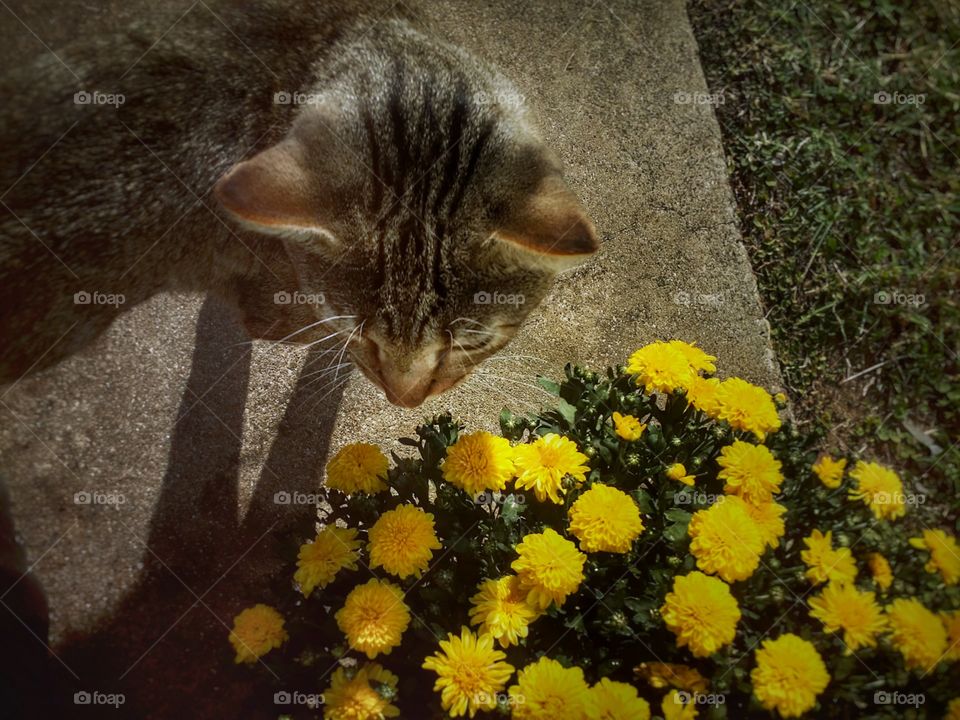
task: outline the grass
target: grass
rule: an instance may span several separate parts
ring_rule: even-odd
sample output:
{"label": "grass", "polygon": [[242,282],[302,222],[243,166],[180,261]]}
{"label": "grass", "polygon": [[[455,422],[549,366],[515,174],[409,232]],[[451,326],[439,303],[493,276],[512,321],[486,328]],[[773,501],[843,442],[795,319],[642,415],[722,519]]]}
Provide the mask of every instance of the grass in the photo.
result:
{"label": "grass", "polygon": [[800,421],[826,423],[833,439],[852,452],[878,456],[904,470],[922,492],[944,492],[955,508],[960,479],[960,147],[960,3],[827,0],[769,3],[762,0],[692,0],[689,8],[711,92],[724,98],[717,106],[744,237],[765,303],[784,377]]}

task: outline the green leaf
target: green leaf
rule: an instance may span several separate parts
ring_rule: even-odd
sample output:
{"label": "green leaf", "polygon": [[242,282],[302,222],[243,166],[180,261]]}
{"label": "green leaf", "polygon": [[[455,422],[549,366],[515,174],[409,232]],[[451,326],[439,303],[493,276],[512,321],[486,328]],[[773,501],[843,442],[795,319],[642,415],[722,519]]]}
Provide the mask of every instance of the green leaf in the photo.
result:
{"label": "green leaf", "polygon": [[537,383],[551,394],[559,397],[560,391],[560,386],[559,384],[544,377],[538,375],[537,379]]}

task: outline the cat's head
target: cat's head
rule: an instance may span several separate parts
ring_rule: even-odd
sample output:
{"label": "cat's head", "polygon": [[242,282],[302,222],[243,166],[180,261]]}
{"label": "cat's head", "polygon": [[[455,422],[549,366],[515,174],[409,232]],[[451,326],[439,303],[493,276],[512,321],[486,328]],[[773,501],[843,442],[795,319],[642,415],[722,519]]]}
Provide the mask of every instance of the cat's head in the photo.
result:
{"label": "cat's head", "polygon": [[325,303],[317,306],[317,319],[334,318],[321,326],[346,344],[350,359],[396,404],[411,407],[457,384],[479,363],[503,347],[549,290],[556,273],[581,261],[598,249],[595,231],[582,206],[562,178],[560,165],[532,128],[516,90],[501,77],[461,51],[407,34],[403,41],[385,49],[374,40],[354,48],[297,110],[292,128],[282,141],[232,168],[214,190],[223,208],[247,227],[278,236],[285,242],[303,291],[323,295]]}

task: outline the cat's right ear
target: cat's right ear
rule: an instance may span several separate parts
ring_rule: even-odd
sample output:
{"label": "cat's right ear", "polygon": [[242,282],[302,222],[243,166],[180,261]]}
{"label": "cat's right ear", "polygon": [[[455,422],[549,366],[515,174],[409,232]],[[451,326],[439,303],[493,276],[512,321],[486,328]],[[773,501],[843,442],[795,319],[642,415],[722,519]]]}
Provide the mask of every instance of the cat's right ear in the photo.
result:
{"label": "cat's right ear", "polygon": [[240,222],[257,230],[270,233],[311,232],[329,236],[321,210],[320,191],[305,168],[301,147],[297,140],[288,138],[231,168],[215,185],[214,194],[223,209]]}

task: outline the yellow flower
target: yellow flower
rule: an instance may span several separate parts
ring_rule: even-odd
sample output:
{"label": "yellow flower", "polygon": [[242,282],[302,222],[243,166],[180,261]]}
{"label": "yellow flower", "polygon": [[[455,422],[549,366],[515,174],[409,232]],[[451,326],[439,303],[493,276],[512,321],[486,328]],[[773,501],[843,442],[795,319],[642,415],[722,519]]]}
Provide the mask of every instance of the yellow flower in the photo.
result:
{"label": "yellow flower", "polygon": [[690,692],[706,693],[709,688],[709,681],[705,678],[694,668],[687,665],[657,662],[651,663],[641,663],[635,670],[636,675],[646,681],[651,687],[659,689],[666,688],[674,688]]}
{"label": "yellow flower", "polygon": [[696,374],[685,352],[668,343],[657,341],[635,351],[628,360],[627,369],[629,373],[637,376],[636,383],[645,387],[647,393],[658,392],[670,393],[677,389],[685,389],[690,386]]}
{"label": "yellow flower", "polygon": [[855,579],[857,572],[856,564],[849,548],[832,549],[832,530],[824,534],[816,529],[803,541],[807,548],[801,552],[801,559],[807,566],[806,577],[815,585],[830,581],[843,582],[851,582]]}
{"label": "yellow flower", "polygon": [[884,592],[889,589],[893,582],[893,576],[891,566],[885,557],[878,553],[871,553],[867,558],[869,570],[876,585]]}
{"label": "yellow flower", "polygon": [[677,637],[677,647],[689,647],[692,654],[697,657],[707,657],[733,641],[741,614],[736,600],[731,593],[728,585],[716,578],[694,571],[685,576],[675,576],[673,584],[673,590],[666,595],[664,604],[660,610],[665,625]]}
{"label": "yellow flower", "polygon": [[650,707],[646,700],[639,697],[636,689],[630,685],[622,682],[612,681],[607,678],[603,678],[590,689],[586,717],[590,720],[650,720]]}
{"label": "yellow flower", "polygon": [[320,530],[313,542],[302,545],[298,553],[297,568],[294,578],[305,598],[309,597],[315,588],[325,588],[342,568],[356,570],[357,550],[360,546],[360,542],[356,540],[357,530],[352,528],[342,528],[331,525]]}
{"label": "yellow flower", "polygon": [[774,640],[764,640],[760,649],[756,651],[756,665],[751,675],[755,695],[765,709],[778,711],[783,718],[798,717],[811,710],[816,704],[817,698],[829,683],[830,677],[820,655],[811,643],[793,634],[787,633]]}
{"label": "yellow flower", "polygon": [[543,656],[536,662],[528,665],[518,673],[517,684],[509,688],[514,720],[584,720],[591,700],[590,691],[584,679],[582,670],[576,667],[566,668],[555,660]]}
{"label": "yellow flower", "polygon": [[960,610],[949,612],[944,612],[940,613],[940,617],[946,630],[947,636],[948,649],[944,657],[948,661],[960,660]]}
{"label": "yellow flower", "polygon": [[770,501],[773,495],[779,492],[783,477],[781,473],[781,463],[775,458],[766,446],[756,445],[738,440],[722,449],[716,463],[722,468],[718,473],[717,478],[725,481],[724,491],[741,497],[750,503],[760,503]]}
{"label": "yellow flower", "polygon": [[597,483],[579,497],[568,510],[570,532],[579,539],[581,551],[589,552],[601,552],[627,553],[644,528],[638,508],[630,496],[618,489]]}
{"label": "yellow flower", "polygon": [[562,537],[554,529],[547,528],[543,533],[526,535],[516,549],[519,556],[510,566],[518,574],[524,587],[527,588],[527,602],[539,609],[546,609],[553,601],[560,607],[569,595],[577,590],[584,576],[582,570],[586,557],[572,542]]}
{"label": "yellow flower", "polygon": [[667,467],[665,473],[668,478],[682,483],[688,486],[694,486],[695,482],[695,475],[688,475],[685,466],[681,463],[674,463]]}
{"label": "yellow flower", "polygon": [[767,391],[740,378],[732,377],[721,382],[716,392],[717,414],[719,419],[727,421],[734,429],[753,433],[762,442],[768,433],[777,431],[782,425],[775,404]]}
{"label": "yellow flower", "polygon": [[563,483],[564,476],[569,476],[576,482],[581,483],[585,481],[587,470],[587,457],[579,452],[575,443],[564,437],[551,433],[539,438],[531,444],[518,445],[514,450],[514,461],[517,473],[516,487],[523,489],[533,489],[538,500],[542,502],[549,498],[553,503],[561,504],[563,499],[559,496],[566,493]]}
{"label": "yellow flower", "polygon": [[960,698],[955,698],[949,701],[946,715],[944,720],[960,720]]}
{"label": "yellow flower", "polygon": [[640,423],[639,419],[631,415],[623,415],[618,412],[613,412],[612,417],[616,434],[622,439],[628,441],[635,441],[639,439],[648,425]]}
{"label": "yellow flower", "polygon": [[460,636],[449,633],[447,639],[439,642],[440,650],[424,660],[422,667],[437,673],[438,677],[434,685],[434,690],[441,693],[442,708],[448,711],[451,717],[467,716],[474,717],[478,710],[493,710],[497,703],[497,696],[504,688],[514,671],[514,667],[504,661],[506,655],[493,647],[493,637],[483,634],[478,637],[466,627],[462,627]]}
{"label": "yellow flower", "polygon": [[924,568],[931,573],[940,572],[944,582],[948,586],[956,585],[960,578],[960,547],[953,536],[940,529],[933,530],[924,529],[921,538],[913,538],[909,540],[910,545],[918,549],[930,551],[930,558]]}
{"label": "yellow flower", "polygon": [[856,489],[847,493],[850,500],[861,500],[870,508],[876,518],[893,520],[904,515],[906,511],[906,500],[903,490],[903,484],[899,477],[893,470],[872,462],[858,461],[849,475],[855,481]]}
{"label": "yellow flower", "polygon": [[434,528],[434,516],[411,504],[404,504],[382,514],[369,531],[370,564],[372,568],[381,566],[388,572],[401,578],[411,576],[420,577],[428,568],[433,555],[432,551],[442,547],[437,538]]}
{"label": "yellow flower", "polygon": [[514,474],[513,449],[505,438],[499,437],[485,431],[459,435],[457,442],[449,448],[441,468],[445,480],[474,496],[486,491],[501,491]]}
{"label": "yellow flower", "polygon": [[471,599],[472,607],[470,611],[471,625],[479,625],[478,633],[491,635],[504,648],[518,644],[519,639],[528,636],[529,625],[539,616],[541,611],[527,603],[527,589],[523,587],[518,576],[512,575],[493,580],[486,580],[479,586],[478,591]]}
{"label": "yellow flower", "polygon": [[727,582],[732,582],[750,577],[758,566],[760,557],[764,550],[764,540],[759,529],[750,516],[747,503],[737,496],[722,496],[710,508],[694,513],[687,529],[691,539],[690,552],[697,560],[697,567],[706,573],[717,574]]}
{"label": "yellow flower", "polygon": [[377,446],[366,443],[352,443],[341,448],[327,464],[327,487],[349,494],[359,492],[374,494],[387,489],[386,480],[389,463],[388,459]]}
{"label": "yellow flower", "polygon": [[674,689],[665,695],[661,702],[661,709],[665,720],[695,720],[698,716],[697,706],[689,693],[681,692]]}
{"label": "yellow flower", "polygon": [[917,599],[896,599],[886,608],[891,630],[891,642],[902,655],[908,669],[917,669],[927,672],[933,669],[943,657],[948,648],[946,629],[938,616],[926,608]]}
{"label": "yellow flower", "polygon": [[398,680],[397,676],[375,663],[367,663],[351,676],[345,668],[339,668],[332,674],[330,687],[323,693],[324,703],[324,719],[329,720],[380,720],[384,718],[400,717],[399,709],[378,692],[377,688],[383,685],[389,686],[395,696]]}
{"label": "yellow flower", "polygon": [[233,628],[229,635],[229,641],[236,652],[235,663],[253,663],[272,649],[278,648],[289,638],[284,628],[284,619],[280,613],[270,606],[263,604],[256,604],[235,616]]}
{"label": "yellow flower", "polygon": [[391,583],[372,579],[365,584],[356,586],[347,596],[344,606],[335,615],[338,626],[344,632],[351,647],[373,659],[379,654],[389,654],[401,641],[401,636],[410,623],[409,609],[403,601],[403,594],[399,587]]}
{"label": "yellow flower", "polygon": [[714,373],[716,370],[715,361],[718,359],[714,356],[710,355],[694,344],[687,343],[677,339],[668,341],[667,345],[681,352],[688,362],[691,368],[695,373],[699,372]]}
{"label": "yellow flower", "polygon": [[847,463],[847,459],[843,458],[835,460],[828,455],[822,455],[812,467],[813,471],[820,480],[824,486],[830,489],[835,489],[840,486]]}
{"label": "yellow flower", "polygon": [[749,515],[758,529],[764,543],[771,548],[777,548],[780,539],[785,533],[785,524],[783,517],[786,511],[785,507],[772,501],[757,504],[747,503],[747,510]]}
{"label": "yellow flower", "polygon": [[717,378],[703,378],[699,376],[695,376],[691,384],[688,388],[688,399],[690,404],[695,408],[703,412],[708,416],[712,418],[718,418],[720,409],[717,399],[717,395],[720,385],[720,380]]}
{"label": "yellow flower", "polygon": [[834,582],[827,585],[821,594],[810,599],[811,616],[823,622],[825,632],[834,633],[843,630],[843,641],[846,646],[846,655],[862,647],[876,647],[877,635],[887,630],[887,621],[880,606],[875,603],[875,593],[867,591],[859,591],[854,585]]}

